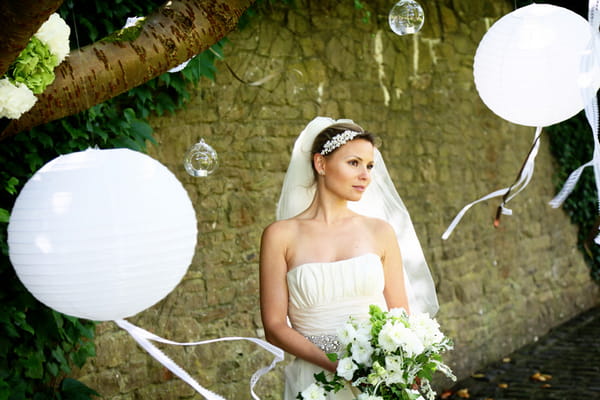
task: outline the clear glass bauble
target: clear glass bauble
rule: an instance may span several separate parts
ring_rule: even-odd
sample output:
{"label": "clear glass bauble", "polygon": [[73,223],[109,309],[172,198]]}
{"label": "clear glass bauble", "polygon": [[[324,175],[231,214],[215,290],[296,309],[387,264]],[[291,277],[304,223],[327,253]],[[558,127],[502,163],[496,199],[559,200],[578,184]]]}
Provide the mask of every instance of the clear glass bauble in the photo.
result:
{"label": "clear glass bauble", "polygon": [[200,141],[192,146],[190,148],[187,152],[184,159],[184,167],[188,174],[195,177],[205,177],[213,173],[218,168],[218,156],[216,151],[201,138]]}
{"label": "clear glass bauble", "polygon": [[424,13],[423,9],[419,3],[413,0],[402,0],[397,2],[390,11],[388,18],[389,25],[393,32],[399,35],[413,34],[419,31],[423,25],[424,21]]}

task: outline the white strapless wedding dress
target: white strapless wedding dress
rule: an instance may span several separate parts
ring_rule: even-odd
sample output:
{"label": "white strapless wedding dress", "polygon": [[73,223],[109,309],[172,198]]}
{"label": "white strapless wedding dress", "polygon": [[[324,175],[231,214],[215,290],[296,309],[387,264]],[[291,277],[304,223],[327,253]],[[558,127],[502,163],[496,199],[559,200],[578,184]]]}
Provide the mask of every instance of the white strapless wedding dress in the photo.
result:
{"label": "white strapless wedding dress", "polygon": [[[383,266],[378,255],[369,253],[349,259],[333,262],[316,262],[299,265],[287,273],[289,296],[288,316],[293,327],[305,336],[336,335],[337,330],[347,322],[350,315],[358,319],[369,319],[369,305],[374,304],[385,310],[387,306],[383,295],[384,283]],[[320,372],[321,368],[296,357],[285,369],[285,393],[284,400],[295,400],[297,394],[314,382],[314,374]],[[336,394],[330,394],[327,400],[349,400],[355,398],[347,387]]]}

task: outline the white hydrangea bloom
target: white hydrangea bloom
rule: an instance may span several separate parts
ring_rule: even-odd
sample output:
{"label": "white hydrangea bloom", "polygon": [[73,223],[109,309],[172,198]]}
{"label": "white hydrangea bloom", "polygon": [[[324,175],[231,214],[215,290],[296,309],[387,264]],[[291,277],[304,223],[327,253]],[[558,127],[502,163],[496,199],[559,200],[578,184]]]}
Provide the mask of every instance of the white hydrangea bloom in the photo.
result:
{"label": "white hydrangea bloom", "polygon": [[303,391],[301,393],[302,398],[305,400],[325,400],[326,398],[326,393],[324,389],[317,385],[318,384],[313,383]]}
{"label": "white hydrangea bloom", "polygon": [[430,318],[427,313],[418,313],[410,315],[409,320],[411,328],[420,339],[425,347],[428,347],[439,343],[443,340],[444,336],[440,329],[438,322],[434,319]]}
{"label": "white hydrangea bloom", "polygon": [[4,117],[12,119],[16,119],[20,118],[22,114],[30,110],[38,99],[31,90],[26,85],[19,83],[15,85],[10,82],[7,78],[5,78],[0,80],[0,117]]}
{"label": "white hydrangea bloom", "polygon": [[339,360],[336,371],[337,371],[337,374],[347,380],[352,380],[354,372],[359,368],[357,366],[350,357],[346,357]]}
{"label": "white hydrangea bloom", "polygon": [[59,15],[58,13],[53,13],[46,22],[43,23],[35,35],[38,39],[48,46],[52,54],[56,56],[59,64],[63,61],[70,52],[69,43],[70,28],[66,23]]}

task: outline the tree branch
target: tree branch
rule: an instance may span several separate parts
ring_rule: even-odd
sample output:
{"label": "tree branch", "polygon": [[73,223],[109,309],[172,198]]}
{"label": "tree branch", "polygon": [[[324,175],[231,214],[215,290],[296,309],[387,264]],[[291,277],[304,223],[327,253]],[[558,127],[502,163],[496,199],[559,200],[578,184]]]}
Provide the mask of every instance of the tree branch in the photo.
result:
{"label": "tree branch", "polygon": [[0,25],[0,50],[0,76],[4,75],[11,64],[25,47],[31,37],[48,18],[62,4],[63,0],[30,0],[8,1],[0,1],[0,14],[2,17],[2,22]]}
{"label": "tree branch", "polygon": [[28,130],[35,126],[82,111],[127,91],[165,72],[215,44],[228,33],[234,30],[241,15],[252,4],[253,0],[174,0],[168,2],[154,13],[147,17],[138,37],[130,41],[112,41],[102,40],[80,49],[72,51],[66,60],[55,69],[56,79],[39,97],[36,105],[19,119],[12,121],[0,135],[0,140],[22,131]]}

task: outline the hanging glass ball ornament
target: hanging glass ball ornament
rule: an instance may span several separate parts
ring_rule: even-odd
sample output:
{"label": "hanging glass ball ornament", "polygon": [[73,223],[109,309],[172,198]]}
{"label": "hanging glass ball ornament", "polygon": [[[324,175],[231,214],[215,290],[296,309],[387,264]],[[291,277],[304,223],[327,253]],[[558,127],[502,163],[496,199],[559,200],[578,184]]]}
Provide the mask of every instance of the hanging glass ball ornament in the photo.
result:
{"label": "hanging glass ball ornament", "polygon": [[188,174],[195,177],[205,177],[213,173],[217,169],[218,163],[218,156],[216,151],[211,146],[204,142],[204,139],[200,139],[200,141],[192,146],[187,152],[184,159],[184,167]]}
{"label": "hanging glass ball ornament", "polygon": [[419,31],[423,25],[424,21],[424,13],[423,9],[419,3],[413,0],[402,0],[397,2],[390,11],[388,18],[389,25],[393,32],[399,35],[413,34]]}

